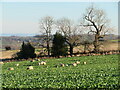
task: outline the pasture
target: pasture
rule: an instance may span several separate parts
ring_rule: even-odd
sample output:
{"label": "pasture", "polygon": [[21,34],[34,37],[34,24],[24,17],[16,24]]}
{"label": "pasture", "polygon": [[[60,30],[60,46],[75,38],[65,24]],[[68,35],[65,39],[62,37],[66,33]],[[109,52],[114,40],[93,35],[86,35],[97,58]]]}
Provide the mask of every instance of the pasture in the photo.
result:
{"label": "pasture", "polygon": [[[118,46],[120,43],[116,42],[114,42],[114,39],[113,41],[105,42],[103,43],[103,47],[101,47],[102,49],[102,51],[117,50],[119,49],[120,51],[120,48]],[[0,57],[0,59],[3,59],[12,58],[12,55],[20,51],[18,50],[10,50],[6,51],[0,51],[0,55],[3,55],[1,56]],[[82,52],[85,50],[83,49],[84,47],[85,46],[81,45],[79,46],[78,46],[73,49],[74,53],[79,52],[77,51]],[[35,52],[38,56],[40,52],[43,48],[37,48],[35,51]],[[117,41],[117,40],[116,39],[116,41]],[[45,53],[46,55],[46,52]]]}
{"label": "pasture", "polygon": [[[112,89],[118,88],[119,73],[118,72],[118,55],[101,55],[99,56],[90,56],[72,57],[65,58],[51,59],[42,59],[39,61],[33,61],[34,62],[26,61],[19,61],[4,63],[2,66],[2,82],[3,80],[2,87],[5,88],[114,88]],[[40,61],[45,61],[46,63],[46,65],[38,65],[39,62],[42,62]],[[77,61],[81,62],[79,63],[81,64],[77,64],[77,66],[75,66],[71,65]],[[26,69],[30,66],[33,66],[33,69],[31,70]],[[14,68],[14,70],[9,70],[10,67]],[[60,64],[64,64],[64,66],[60,66]],[[86,62],[86,64],[82,64],[85,62]]]}

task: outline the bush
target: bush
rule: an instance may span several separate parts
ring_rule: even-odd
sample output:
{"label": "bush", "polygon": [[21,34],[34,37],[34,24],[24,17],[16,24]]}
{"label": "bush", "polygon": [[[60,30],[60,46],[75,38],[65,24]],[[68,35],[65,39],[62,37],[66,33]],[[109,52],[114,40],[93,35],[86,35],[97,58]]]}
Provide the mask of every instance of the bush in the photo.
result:
{"label": "bush", "polygon": [[25,44],[24,42],[23,42],[20,52],[17,53],[17,58],[22,58],[26,59],[31,58],[35,58],[36,57],[35,50],[35,49],[29,42]]}
{"label": "bush", "polygon": [[66,56],[68,51],[67,45],[65,44],[65,40],[66,42],[64,35],[63,37],[60,33],[56,33],[54,36],[53,40],[52,53],[51,51],[52,55],[53,56],[57,57],[62,56]]}
{"label": "bush", "polygon": [[6,50],[11,50],[11,47],[10,46],[6,46],[5,49]]}

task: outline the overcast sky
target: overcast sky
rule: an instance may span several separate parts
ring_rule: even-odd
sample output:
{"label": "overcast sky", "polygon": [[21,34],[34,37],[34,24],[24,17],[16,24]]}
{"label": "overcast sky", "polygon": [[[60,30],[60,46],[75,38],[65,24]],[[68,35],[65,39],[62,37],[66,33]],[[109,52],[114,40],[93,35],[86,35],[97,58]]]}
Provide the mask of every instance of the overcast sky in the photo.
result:
{"label": "overcast sky", "polygon": [[[41,17],[48,16],[52,16],[56,19],[63,18],[61,17],[66,17],[71,19],[75,21],[76,22],[78,22],[82,16],[85,11],[85,9],[92,3],[88,2],[3,2],[5,3],[0,3],[0,11],[2,10],[2,14],[0,14],[0,23],[2,23],[2,33],[8,33],[12,34],[21,33],[25,33],[32,34],[30,33],[38,34],[40,30],[39,27],[39,21]],[[96,6],[101,9],[103,9],[106,13],[108,17],[111,21],[111,25],[114,27],[118,28],[118,3],[116,2],[94,2],[95,6]],[[117,32],[113,32],[116,33],[117,35]],[[2,5],[2,9],[1,8]]]}

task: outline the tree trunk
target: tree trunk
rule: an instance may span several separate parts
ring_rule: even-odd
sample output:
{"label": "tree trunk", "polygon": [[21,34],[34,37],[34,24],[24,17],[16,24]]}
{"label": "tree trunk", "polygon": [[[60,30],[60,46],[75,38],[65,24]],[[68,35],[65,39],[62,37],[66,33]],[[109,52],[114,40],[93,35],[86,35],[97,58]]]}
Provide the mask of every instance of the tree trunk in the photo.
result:
{"label": "tree trunk", "polygon": [[49,42],[47,40],[47,45],[48,57],[50,57],[50,53]]}
{"label": "tree trunk", "polygon": [[72,58],[73,52],[73,45],[70,45],[70,55]]}
{"label": "tree trunk", "polygon": [[84,48],[84,53],[86,53],[87,45],[85,43]]}
{"label": "tree trunk", "polygon": [[94,51],[95,53],[99,52],[99,34],[96,34],[95,37],[94,44],[93,42],[94,46]]}

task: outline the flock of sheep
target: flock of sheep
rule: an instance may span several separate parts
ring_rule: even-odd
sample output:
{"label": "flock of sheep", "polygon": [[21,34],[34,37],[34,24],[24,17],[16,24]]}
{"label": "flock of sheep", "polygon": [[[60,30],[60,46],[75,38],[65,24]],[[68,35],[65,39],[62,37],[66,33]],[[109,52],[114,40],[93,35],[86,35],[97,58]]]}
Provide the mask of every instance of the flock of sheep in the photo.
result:
{"label": "flock of sheep", "polygon": [[[64,64],[62,63],[58,65],[55,65],[55,67],[59,67],[60,65],[60,67],[71,66],[69,65],[74,66],[78,66],[76,65],[80,64],[80,61],[77,61],[71,64]],[[47,61],[42,61],[37,64],[39,65],[47,65],[46,62]],[[34,69],[33,66],[29,66],[28,65],[27,70],[31,70]],[[13,67],[9,67],[8,70],[14,70],[14,68]],[[31,60],[30,62],[35,62],[35,60]],[[16,65],[15,63],[15,66],[19,66],[18,62]],[[83,64],[87,64],[87,62],[83,62]],[[2,62],[0,62],[0,64],[5,64]],[[40,61],[39,59],[38,61]]]}
{"label": "flock of sheep", "polygon": [[[61,67],[70,66],[68,65],[76,66],[81,63],[79,62],[81,61],[75,61],[77,62],[67,65],[69,64],[60,64]],[[83,62],[83,64],[87,64],[87,62]]]}

